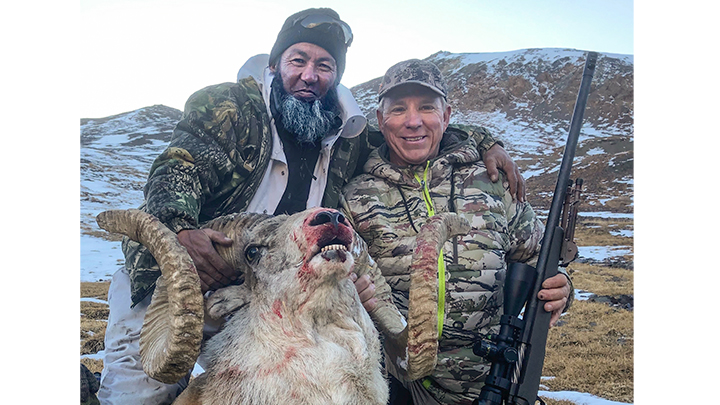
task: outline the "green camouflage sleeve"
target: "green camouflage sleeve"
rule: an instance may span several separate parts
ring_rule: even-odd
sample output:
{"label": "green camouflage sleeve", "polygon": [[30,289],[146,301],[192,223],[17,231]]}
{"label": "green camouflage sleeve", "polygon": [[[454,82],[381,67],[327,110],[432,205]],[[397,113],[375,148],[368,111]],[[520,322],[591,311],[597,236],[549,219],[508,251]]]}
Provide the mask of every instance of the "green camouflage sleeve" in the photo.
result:
{"label": "green camouflage sleeve", "polygon": [[194,229],[198,227],[198,223],[200,208],[201,187],[197,168],[193,156],[187,149],[178,147],[169,147],[155,160],[151,169],[148,181],[145,187],[146,210],[156,216],[167,226],[176,233],[184,229]]}
{"label": "green camouflage sleeve", "polygon": [[266,130],[267,116],[259,89],[254,81],[248,79],[239,83],[226,83],[205,88],[193,94],[187,101],[182,119],[175,128],[170,145],[153,163],[145,189],[145,198],[148,212],[156,216],[173,231],[196,228],[202,223],[218,215],[223,202],[247,179],[248,168],[243,164],[257,154],[258,134]]}
{"label": "green camouflage sleeve", "polygon": [[477,145],[477,149],[481,156],[494,145],[497,144],[504,147],[503,143],[493,137],[489,129],[480,126],[459,124],[453,124],[449,126],[462,130],[474,139]]}
{"label": "green camouflage sleeve", "polygon": [[539,252],[544,231],[544,225],[535,214],[529,203],[523,202],[513,201],[508,192],[506,192],[505,201],[508,202],[507,208],[508,230],[510,237],[510,248],[505,259],[510,262],[522,262],[534,265],[537,259],[537,255]]}

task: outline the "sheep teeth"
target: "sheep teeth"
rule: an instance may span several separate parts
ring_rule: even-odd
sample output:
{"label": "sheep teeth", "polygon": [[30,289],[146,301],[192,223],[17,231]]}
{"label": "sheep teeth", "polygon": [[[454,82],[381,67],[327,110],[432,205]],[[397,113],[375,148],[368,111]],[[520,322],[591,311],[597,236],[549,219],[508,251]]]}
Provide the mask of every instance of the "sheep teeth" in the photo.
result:
{"label": "sheep teeth", "polygon": [[333,244],[335,245],[330,245],[326,246],[321,249],[321,252],[325,252],[331,250],[336,250],[347,251],[347,249],[344,245],[338,244]]}

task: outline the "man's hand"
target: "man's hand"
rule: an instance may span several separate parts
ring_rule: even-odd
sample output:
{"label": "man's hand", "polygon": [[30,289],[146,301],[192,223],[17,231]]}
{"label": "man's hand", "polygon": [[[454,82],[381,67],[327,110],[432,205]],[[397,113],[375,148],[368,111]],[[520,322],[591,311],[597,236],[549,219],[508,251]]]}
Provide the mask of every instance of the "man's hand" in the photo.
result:
{"label": "man's hand", "polygon": [[202,292],[204,293],[211,289],[217,289],[228,285],[238,277],[235,270],[220,257],[212,243],[216,243],[225,246],[230,246],[233,242],[223,233],[209,229],[193,230],[186,229],[179,232],[178,237],[179,243],[186,248],[192,259],[196,267],[201,283]]}
{"label": "man's hand", "polygon": [[524,203],[526,198],[525,189],[525,182],[517,166],[504,149],[499,144],[495,144],[483,154],[483,160],[487,168],[488,173],[492,181],[495,182],[499,179],[498,168],[505,172],[509,185],[510,192],[514,199]]}
{"label": "man's hand", "polygon": [[554,326],[559,319],[561,314],[567,303],[569,295],[572,291],[567,276],[561,273],[559,273],[554,276],[545,280],[542,285],[543,289],[539,291],[538,296],[539,300],[547,301],[544,305],[544,309],[548,312],[552,312],[550,323],[550,326]]}
{"label": "man's hand", "polygon": [[375,293],[375,285],[367,274],[359,278],[356,273],[351,273],[350,278],[354,283],[355,287],[357,291],[364,308],[369,313],[375,309],[377,305],[377,298],[374,297]]}

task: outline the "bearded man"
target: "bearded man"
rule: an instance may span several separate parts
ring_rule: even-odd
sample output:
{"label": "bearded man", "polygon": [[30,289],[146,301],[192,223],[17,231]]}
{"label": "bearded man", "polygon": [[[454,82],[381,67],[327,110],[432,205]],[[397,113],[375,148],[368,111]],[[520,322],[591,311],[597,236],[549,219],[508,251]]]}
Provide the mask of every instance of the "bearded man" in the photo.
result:
{"label": "bearded man", "polygon": [[[209,86],[193,94],[186,103],[183,117],[174,130],[170,146],[153,162],[144,191],[145,199],[141,209],[152,214],[177,234],[181,244],[186,247],[196,266],[204,293],[241,281],[234,270],[217,255],[214,244],[229,245],[233,242],[221,233],[199,228],[203,223],[220,216],[243,211],[273,214],[290,214],[312,207],[338,207],[340,191],[371,151],[372,134],[366,127],[366,120],[349,90],[340,84],[345,67],[346,52],[353,38],[350,28],[332,9],[323,8],[300,11],[286,20],[269,55],[258,55],[247,61],[238,74],[237,82]],[[164,384],[150,378],[143,372],[139,354],[139,339],[143,318],[160,272],[154,259],[144,247],[125,238],[122,245],[126,263],[113,277],[108,297],[110,312],[105,339],[105,356],[99,397],[103,404],[170,404],[187,384],[187,378],[175,384]],[[518,195],[523,196],[522,181],[516,166],[505,152],[487,132],[482,132],[478,143],[489,166],[502,168],[517,180]],[[380,278],[362,276],[356,284],[364,299],[394,308],[387,284]],[[208,334],[217,328],[205,323]]]}

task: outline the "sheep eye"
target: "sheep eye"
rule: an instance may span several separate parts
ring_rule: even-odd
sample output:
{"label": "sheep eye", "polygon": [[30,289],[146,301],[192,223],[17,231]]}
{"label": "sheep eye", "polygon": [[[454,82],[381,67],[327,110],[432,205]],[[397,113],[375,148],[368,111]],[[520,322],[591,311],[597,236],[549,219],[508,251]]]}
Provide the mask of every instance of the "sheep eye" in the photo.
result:
{"label": "sheep eye", "polygon": [[260,251],[260,249],[256,246],[250,246],[246,248],[245,253],[247,260],[251,262],[256,259]]}

